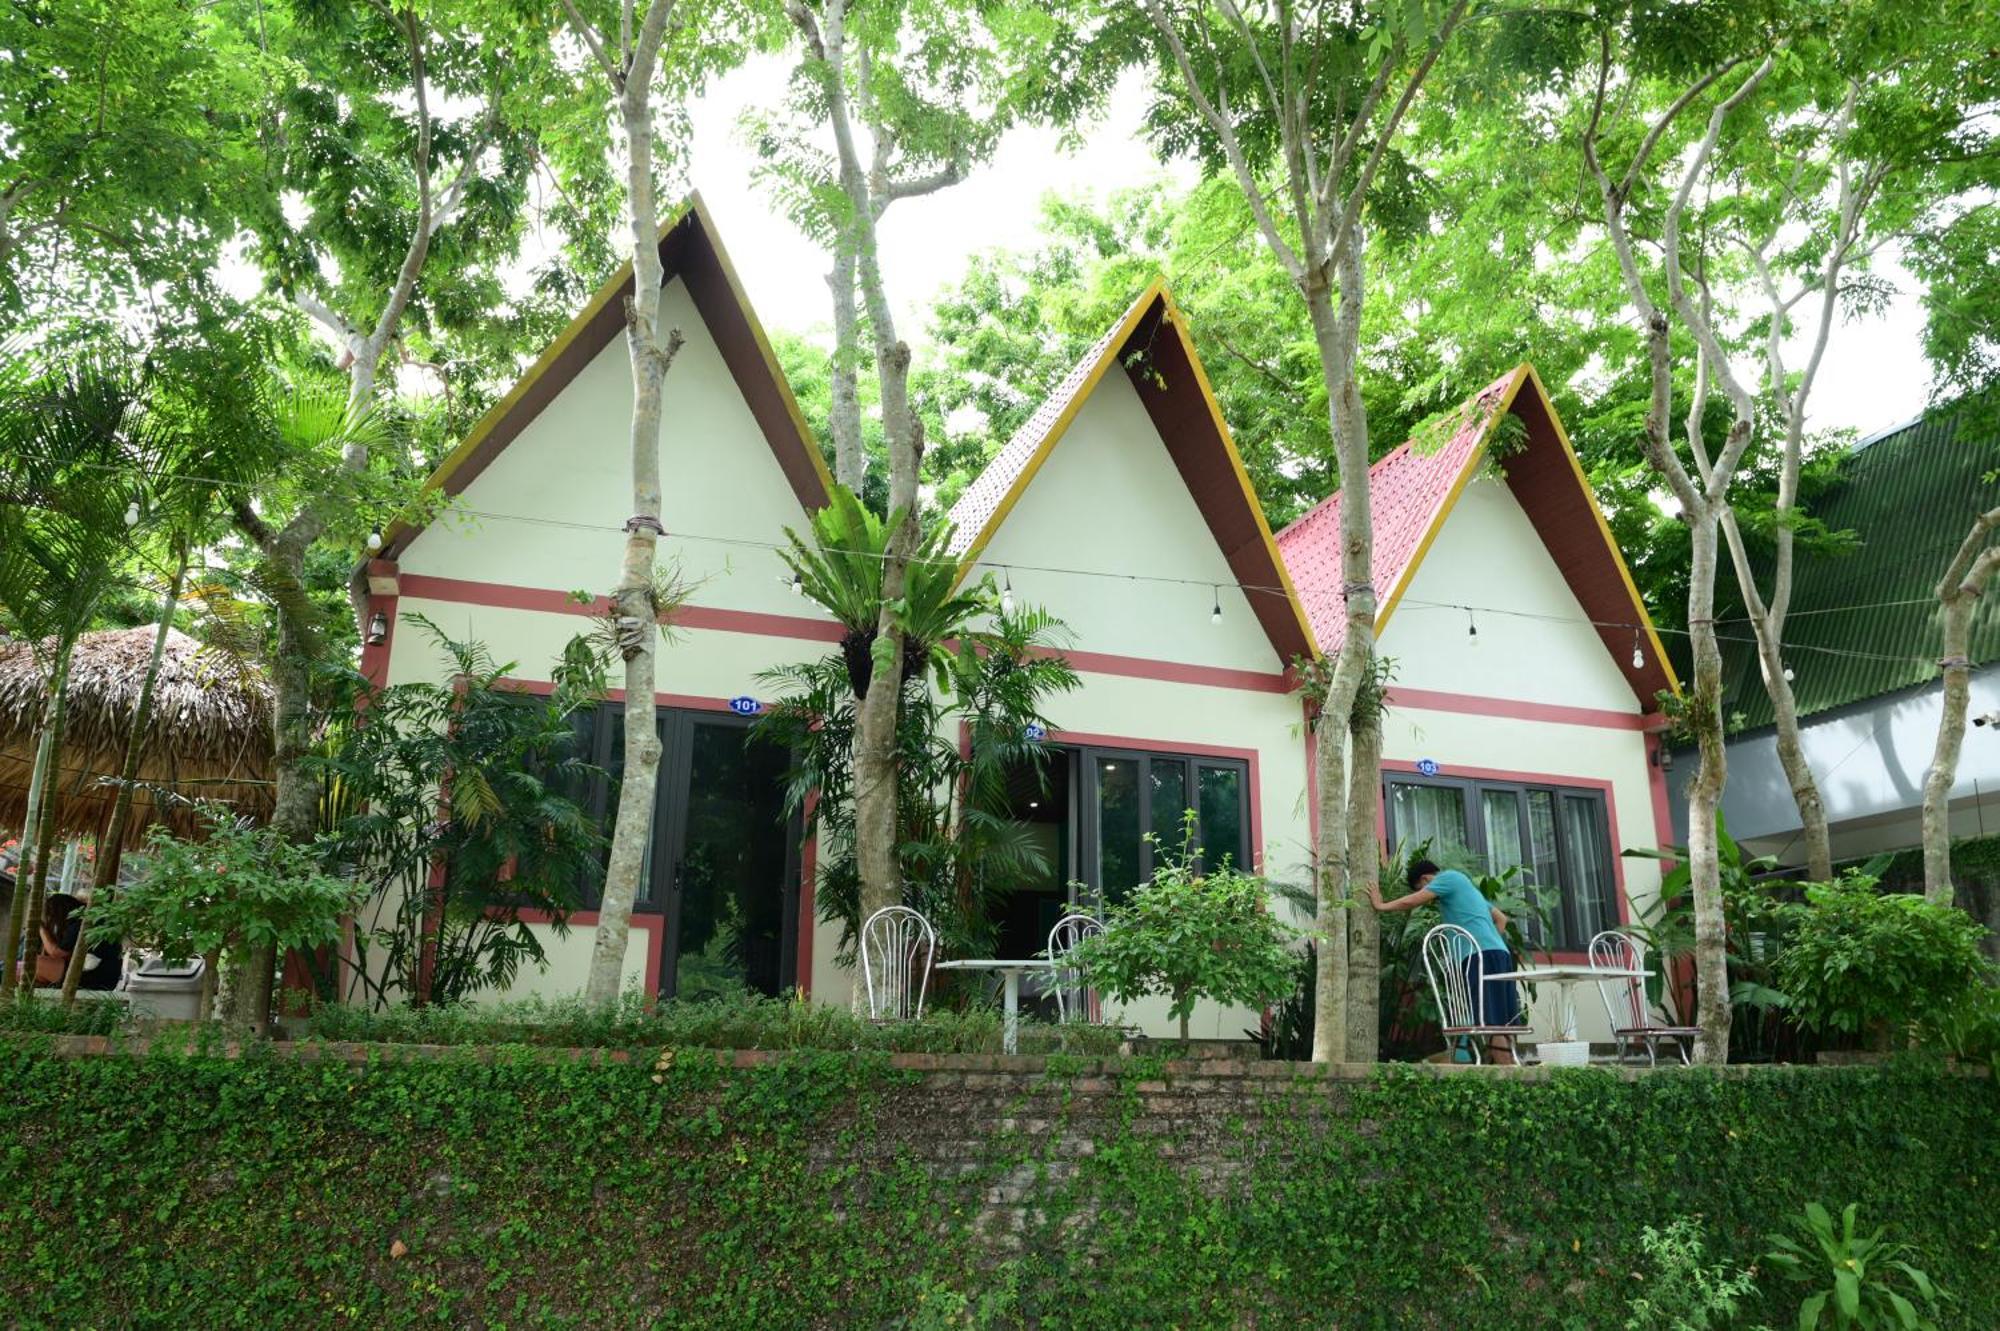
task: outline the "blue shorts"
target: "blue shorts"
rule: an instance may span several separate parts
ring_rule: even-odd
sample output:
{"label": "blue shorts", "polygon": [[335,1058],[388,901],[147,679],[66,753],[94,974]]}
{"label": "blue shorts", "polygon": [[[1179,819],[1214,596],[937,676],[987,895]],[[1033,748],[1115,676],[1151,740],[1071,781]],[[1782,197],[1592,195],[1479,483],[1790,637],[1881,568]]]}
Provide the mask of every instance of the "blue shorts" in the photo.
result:
{"label": "blue shorts", "polygon": [[1517,1024],[1522,1016],[1518,986],[1513,980],[1484,980],[1481,993],[1473,989],[1475,968],[1486,974],[1510,972],[1516,968],[1512,954],[1504,950],[1486,950],[1478,958],[1468,957],[1462,964],[1466,967],[1468,992],[1475,992],[1482,1010],[1476,1015],[1478,1024],[1486,1026],[1504,1026]]}

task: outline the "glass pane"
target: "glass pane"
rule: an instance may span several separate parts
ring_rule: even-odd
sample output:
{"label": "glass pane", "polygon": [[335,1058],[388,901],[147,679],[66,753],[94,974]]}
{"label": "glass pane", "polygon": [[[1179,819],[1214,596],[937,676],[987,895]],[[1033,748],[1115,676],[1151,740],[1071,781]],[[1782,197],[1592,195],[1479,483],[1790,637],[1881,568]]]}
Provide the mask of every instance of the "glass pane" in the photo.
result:
{"label": "glass pane", "polygon": [[750,743],[745,727],[696,723],[690,727],[690,773],[685,837],[679,867],[679,916],[676,992],[682,998],[741,997],[753,992],[776,996],[780,989],[787,858],[783,796],[787,755],[774,745]]}
{"label": "glass pane", "polygon": [[1183,824],[1186,812],[1193,807],[1188,796],[1186,763],[1176,760],[1154,758],[1147,763],[1150,786],[1150,832],[1155,841],[1154,855],[1156,866],[1162,854],[1177,857],[1181,852],[1184,839]]}
{"label": "glass pane", "polygon": [[1534,941],[1543,945],[1563,935],[1562,890],[1554,795],[1545,789],[1526,792],[1529,820],[1531,881],[1539,906],[1539,918],[1529,924],[1529,934]]}
{"label": "glass pane", "polygon": [[1608,908],[1612,900],[1608,834],[1602,805],[1593,798],[1564,795],[1561,801],[1563,845],[1572,875],[1569,894],[1575,928],[1572,936],[1563,940],[1566,947],[1579,948],[1586,947],[1589,939],[1606,926]]}
{"label": "glass pane", "polygon": [[1479,794],[1486,848],[1486,863],[1489,874],[1500,874],[1512,867],[1525,864],[1521,842],[1518,793],[1510,790],[1481,790]]}
{"label": "glass pane", "polygon": [[1200,828],[1203,865],[1211,870],[1227,860],[1239,868],[1248,869],[1244,840],[1242,772],[1235,767],[1201,767],[1199,771]]}
{"label": "glass pane", "polygon": [[1465,851],[1469,846],[1463,794],[1460,789],[1395,782],[1390,785],[1393,828],[1398,841],[1412,847],[1428,841],[1433,859],[1440,852]]}
{"label": "glass pane", "polygon": [[1100,890],[1106,905],[1121,903],[1140,880],[1141,814],[1136,760],[1123,758],[1096,759],[1098,794],[1097,826],[1099,845]]}

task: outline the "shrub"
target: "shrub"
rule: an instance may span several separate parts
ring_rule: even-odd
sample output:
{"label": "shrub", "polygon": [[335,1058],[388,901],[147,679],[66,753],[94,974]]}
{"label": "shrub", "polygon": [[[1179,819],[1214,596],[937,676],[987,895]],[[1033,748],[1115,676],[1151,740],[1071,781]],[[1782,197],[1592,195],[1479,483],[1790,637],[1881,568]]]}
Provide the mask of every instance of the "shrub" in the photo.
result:
{"label": "shrub", "polygon": [[1808,886],[1806,903],[1785,908],[1790,929],[1774,963],[1774,976],[1794,1020],[1809,1030],[1867,1037],[1877,1043],[1888,1041],[1892,1031],[1934,1019],[1966,1001],[1985,980],[1990,968],[1979,947],[1986,931],[1961,910],[1929,903],[1915,895],[1878,893],[1874,878],[1853,871],[1834,882]]}
{"label": "shrub", "polygon": [[1641,1232],[1640,1246],[1654,1268],[1643,1293],[1631,1299],[1624,1331],[1704,1331],[1728,1326],[1742,1302],[1757,1291],[1751,1272],[1725,1264],[1705,1265],[1706,1239],[1697,1220],[1683,1216],[1660,1230],[1647,1225]]}
{"label": "shrub", "polygon": [[1791,1280],[1821,1286],[1801,1302],[1796,1325],[1803,1331],[1825,1325],[1869,1331],[1938,1331],[1936,1319],[1943,1296],[1926,1274],[1907,1259],[1915,1253],[1911,1245],[1884,1241],[1882,1227],[1865,1237],[1857,1233],[1858,1202],[1846,1206],[1837,1229],[1825,1206],[1812,1201],[1790,1223],[1804,1241],[1783,1234],[1773,1235],[1766,1261]]}
{"label": "shrub", "polygon": [[163,828],[155,828],[148,840],[144,871],[133,884],[92,905],[88,938],[93,943],[117,940],[156,952],[176,963],[203,956],[212,966],[221,949],[309,950],[337,939],[340,919],[359,903],[356,885],[321,873],[315,849],[288,844],[270,828],[255,826],[216,804],[199,811],[207,832],[199,841],[180,838]]}
{"label": "shrub", "polygon": [[[375,1010],[357,1005],[321,1004],[307,1018],[304,1036],[325,1040],[443,1045],[512,1045],[629,1049],[688,1048],[965,1053],[1002,1052],[1002,1016],[989,1008],[966,1012],[930,1011],[919,1021],[877,1024],[857,1016],[846,1008],[802,998],[737,997],[711,1000],[668,1000],[649,1010],[637,995],[629,994],[613,1005],[588,1004],[581,1000],[532,998],[498,1004],[443,1004]],[[1109,1054],[1117,1050],[1121,1036],[1109,1028],[1035,1022],[1024,1017],[1019,1024],[1021,1053]]]}
{"label": "shrub", "polygon": [[1152,880],[1137,887],[1127,902],[1109,909],[1104,932],[1084,939],[1076,948],[1075,959],[1093,986],[1126,1003],[1150,993],[1165,993],[1171,999],[1170,1014],[1179,1020],[1181,1040],[1188,1039],[1189,1016],[1198,998],[1256,1007],[1282,998],[1295,984],[1295,961],[1288,947],[1301,933],[1275,917],[1270,908],[1270,888],[1261,878],[1242,873],[1226,863],[1205,874],[1198,865],[1193,814],[1188,815],[1180,851],[1171,854],[1161,848]]}

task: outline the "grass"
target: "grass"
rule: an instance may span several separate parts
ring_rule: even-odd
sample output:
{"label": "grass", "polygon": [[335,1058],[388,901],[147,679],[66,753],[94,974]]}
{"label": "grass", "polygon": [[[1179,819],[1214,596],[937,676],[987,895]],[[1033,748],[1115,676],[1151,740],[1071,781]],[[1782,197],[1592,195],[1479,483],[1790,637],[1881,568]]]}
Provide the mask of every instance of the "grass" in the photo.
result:
{"label": "grass", "polygon": [[5,1000],[0,1000],[0,1031],[31,1033],[84,1035],[110,1035],[118,1028],[129,1010],[125,1001],[114,999],[80,999],[72,1008],[64,1009],[58,992],[18,991]]}

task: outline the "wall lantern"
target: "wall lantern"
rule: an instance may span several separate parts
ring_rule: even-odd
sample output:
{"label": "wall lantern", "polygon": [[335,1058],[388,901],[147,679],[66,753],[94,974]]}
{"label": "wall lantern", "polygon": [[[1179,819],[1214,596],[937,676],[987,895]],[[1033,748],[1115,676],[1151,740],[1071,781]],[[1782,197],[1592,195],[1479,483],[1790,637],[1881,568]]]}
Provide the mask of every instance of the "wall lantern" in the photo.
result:
{"label": "wall lantern", "polygon": [[377,610],[369,618],[366,637],[366,644],[372,646],[382,645],[387,639],[389,628],[388,618],[385,612]]}

